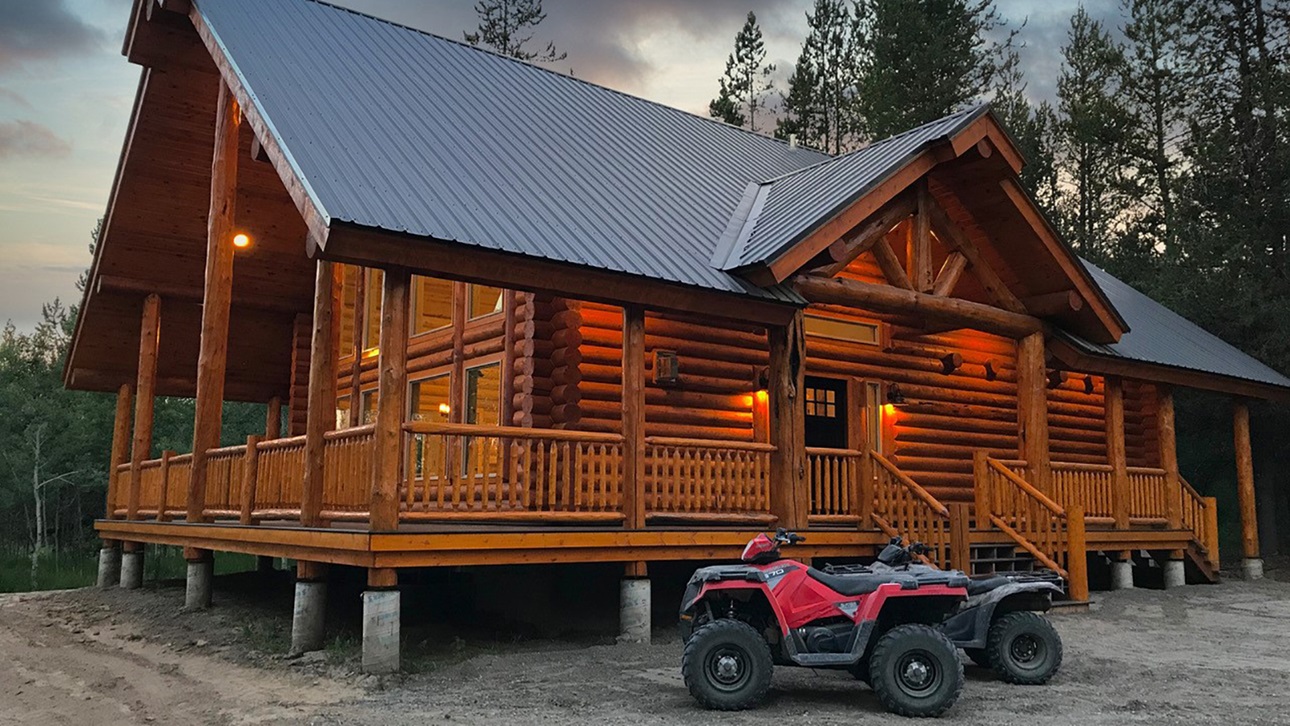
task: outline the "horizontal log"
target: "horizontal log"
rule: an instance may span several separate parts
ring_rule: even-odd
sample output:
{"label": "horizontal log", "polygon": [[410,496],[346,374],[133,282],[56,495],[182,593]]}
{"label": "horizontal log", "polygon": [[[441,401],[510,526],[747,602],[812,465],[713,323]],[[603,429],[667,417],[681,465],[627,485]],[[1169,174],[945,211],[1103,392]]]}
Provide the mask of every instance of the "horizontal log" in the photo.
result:
{"label": "horizontal log", "polygon": [[868,309],[925,316],[930,319],[952,323],[1014,338],[1020,338],[1043,330],[1042,322],[1036,318],[981,304],[955,298],[946,298],[885,285],[878,285],[836,278],[821,278],[799,275],[791,279],[793,287],[810,301],[845,305],[861,309]]}
{"label": "horizontal log", "polygon": [[674,512],[655,511],[646,513],[646,524],[666,524],[670,523],[692,525],[711,523],[715,524],[736,525],[770,526],[777,522],[778,518],[774,515],[769,513],[728,513]]}
{"label": "horizontal log", "polygon": [[1075,290],[1067,290],[1024,298],[1023,303],[1030,314],[1038,316],[1051,316],[1077,312],[1084,308],[1084,300]]}
{"label": "horizontal log", "polygon": [[445,436],[482,436],[498,438],[548,440],[595,443],[622,443],[622,435],[565,430],[553,430],[498,426],[420,421],[422,422],[408,422],[403,425],[404,431],[410,434]]}
{"label": "horizontal log", "polygon": [[[753,432],[751,425],[744,427],[732,427],[698,426],[651,421],[646,419],[646,435],[669,436],[687,438],[719,438],[725,440],[752,440]],[[579,430],[607,432],[617,432],[621,425],[620,419],[586,417],[579,424]]]}

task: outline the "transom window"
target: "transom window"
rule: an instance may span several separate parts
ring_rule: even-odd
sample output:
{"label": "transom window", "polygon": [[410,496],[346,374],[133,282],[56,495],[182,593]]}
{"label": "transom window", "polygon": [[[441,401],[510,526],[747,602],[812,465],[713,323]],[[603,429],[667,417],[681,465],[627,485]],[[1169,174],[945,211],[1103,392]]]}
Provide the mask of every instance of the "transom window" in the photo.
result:
{"label": "transom window", "polygon": [[881,324],[876,322],[847,320],[808,314],[804,319],[804,330],[807,335],[819,337],[875,345],[881,345]]}

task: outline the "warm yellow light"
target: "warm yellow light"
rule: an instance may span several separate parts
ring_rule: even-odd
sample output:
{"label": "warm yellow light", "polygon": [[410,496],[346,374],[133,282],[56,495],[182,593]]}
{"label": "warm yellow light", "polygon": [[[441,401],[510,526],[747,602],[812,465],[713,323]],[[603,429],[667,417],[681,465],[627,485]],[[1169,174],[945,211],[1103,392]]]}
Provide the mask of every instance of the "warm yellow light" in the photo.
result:
{"label": "warm yellow light", "polygon": [[248,235],[244,233],[237,233],[233,239],[233,245],[237,248],[247,248],[250,244],[250,239]]}
{"label": "warm yellow light", "polygon": [[765,403],[768,401],[769,395],[767,390],[758,390],[755,392],[756,400],[760,403]]}
{"label": "warm yellow light", "polygon": [[367,349],[363,352],[363,357],[368,359],[376,357],[379,355],[379,347],[375,347]]}
{"label": "warm yellow light", "polygon": [[884,415],[889,416],[894,416],[897,410],[896,405],[888,403],[883,405],[883,411]]}
{"label": "warm yellow light", "polygon": [[449,415],[451,410],[449,403],[441,403],[438,408],[439,412],[443,415]]}

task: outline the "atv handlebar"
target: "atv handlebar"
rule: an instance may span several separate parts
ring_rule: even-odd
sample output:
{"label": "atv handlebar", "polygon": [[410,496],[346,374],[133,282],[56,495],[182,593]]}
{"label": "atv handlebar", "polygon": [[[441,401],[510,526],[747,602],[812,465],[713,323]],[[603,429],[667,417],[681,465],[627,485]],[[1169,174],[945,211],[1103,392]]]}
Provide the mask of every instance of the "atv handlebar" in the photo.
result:
{"label": "atv handlebar", "polygon": [[806,541],[806,538],[782,528],[777,529],[773,539],[778,544],[786,544],[791,545]]}

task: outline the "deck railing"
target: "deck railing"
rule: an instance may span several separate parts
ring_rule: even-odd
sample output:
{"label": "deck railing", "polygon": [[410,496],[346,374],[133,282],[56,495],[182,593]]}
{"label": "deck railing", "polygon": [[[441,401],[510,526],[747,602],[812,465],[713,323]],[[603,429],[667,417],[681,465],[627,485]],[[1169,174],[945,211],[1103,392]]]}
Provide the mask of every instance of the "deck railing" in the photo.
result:
{"label": "deck railing", "polygon": [[974,459],[977,529],[991,526],[999,530],[1043,566],[1056,572],[1067,581],[1071,599],[1087,600],[1088,592],[1084,515],[1080,505],[1064,508],[1013,471],[1012,467],[990,457],[984,452],[977,452]]}
{"label": "deck railing", "polygon": [[861,499],[861,475],[864,452],[857,450],[808,447],[806,451],[807,457],[807,472],[810,491],[810,520],[812,524],[846,524],[854,526],[859,524],[863,509]]}
{"label": "deck railing", "polygon": [[403,521],[482,519],[527,520],[621,521],[622,437],[615,434],[446,423],[414,422],[405,425],[405,478],[401,490]]}
{"label": "deck railing", "polygon": [[[371,500],[372,480],[372,452],[374,444],[374,425],[368,425],[328,432],[324,436],[323,459],[323,493],[321,517],[325,520],[367,519]],[[304,462],[302,445],[300,458],[302,470]]]}
{"label": "deck railing", "polygon": [[[1064,507],[1073,504],[1082,504],[1088,522],[1097,524],[1112,525],[1115,520],[1113,482],[1113,471],[1111,466],[1103,464],[1061,463],[1053,462],[1052,467],[1052,499]],[[1024,476],[1023,467],[1009,467],[1020,476]]]}
{"label": "deck railing", "polygon": [[760,443],[660,437],[647,437],[645,441],[646,461],[645,485],[647,520],[700,520],[712,522],[763,524],[774,521],[770,511],[770,458],[775,446]]}
{"label": "deck railing", "polygon": [[242,489],[245,484],[243,461],[246,453],[246,445],[219,448],[208,451],[206,459],[207,475],[204,515],[215,518],[238,517],[241,513]]}
{"label": "deck railing", "polygon": [[[1129,484],[1128,514],[1130,519],[1162,525],[1168,521],[1168,498],[1170,494],[1166,474],[1162,469],[1135,467],[1127,468]],[[1180,496],[1175,491],[1174,496]]]}
{"label": "deck railing", "polygon": [[951,560],[951,547],[949,510],[881,454],[871,451],[869,455],[874,465],[874,499],[872,518],[877,527],[891,537],[901,537],[907,542],[921,542],[929,548],[925,561],[938,567],[947,567]]}
{"label": "deck railing", "polygon": [[264,441],[257,444],[259,458],[251,518],[256,521],[270,519],[294,519],[299,517],[305,466],[305,436],[298,436],[289,438]]}
{"label": "deck railing", "polygon": [[1216,498],[1204,497],[1185,480],[1180,478],[1182,493],[1181,519],[1184,527],[1191,530],[1196,540],[1204,550],[1207,562],[1214,568],[1219,567],[1219,540]]}

